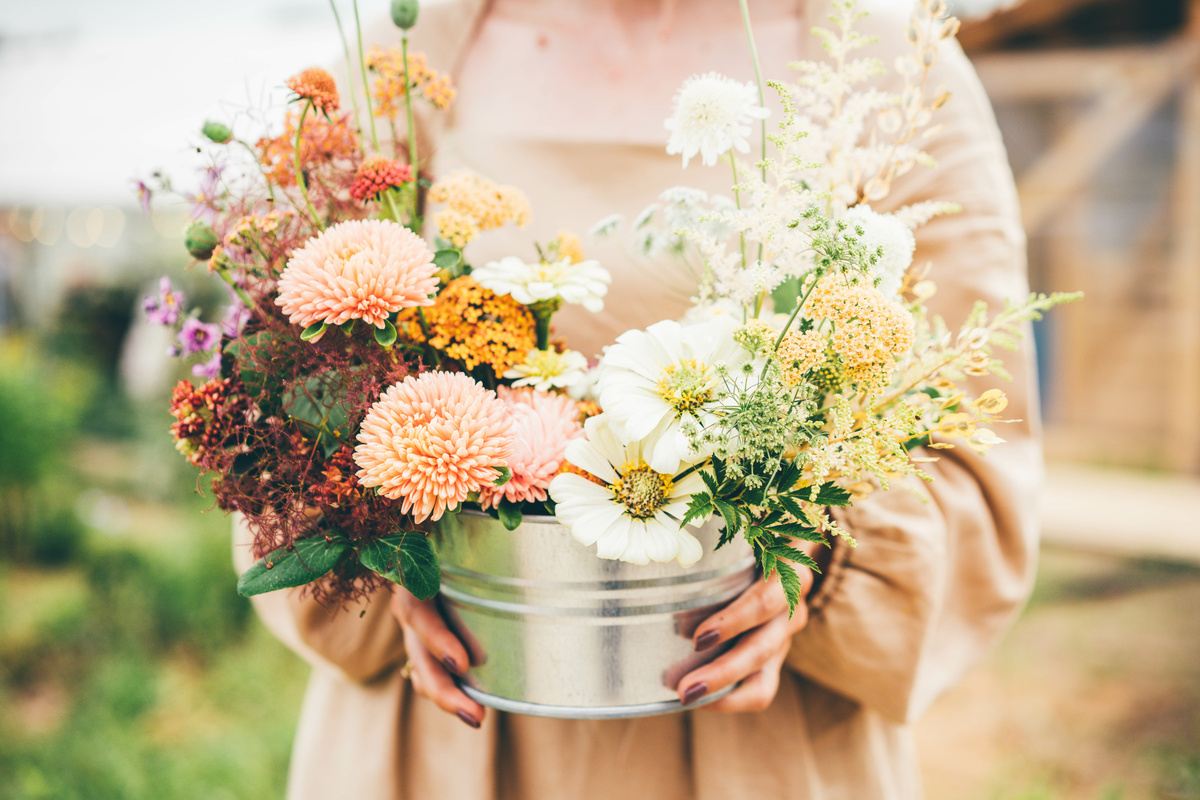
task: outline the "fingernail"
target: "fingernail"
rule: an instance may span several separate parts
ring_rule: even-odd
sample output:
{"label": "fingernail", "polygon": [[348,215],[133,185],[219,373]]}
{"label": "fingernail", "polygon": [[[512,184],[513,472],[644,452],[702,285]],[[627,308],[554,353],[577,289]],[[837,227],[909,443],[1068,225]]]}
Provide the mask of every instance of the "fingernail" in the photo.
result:
{"label": "fingernail", "polygon": [[452,673],[456,675],[462,674],[456,661],[450,655],[446,655],[441,658],[441,661],[446,668]]}
{"label": "fingernail", "polygon": [[480,721],[467,712],[460,709],[455,712],[458,717],[466,724],[475,729],[479,729],[481,725]]}
{"label": "fingernail", "polygon": [[702,634],[696,639],[695,646],[696,651],[702,651],[710,648],[716,644],[720,638],[720,632],[716,630],[710,630]]}
{"label": "fingernail", "polygon": [[701,682],[691,685],[685,692],[682,699],[682,704],[686,706],[696,702],[708,692],[707,683]]}

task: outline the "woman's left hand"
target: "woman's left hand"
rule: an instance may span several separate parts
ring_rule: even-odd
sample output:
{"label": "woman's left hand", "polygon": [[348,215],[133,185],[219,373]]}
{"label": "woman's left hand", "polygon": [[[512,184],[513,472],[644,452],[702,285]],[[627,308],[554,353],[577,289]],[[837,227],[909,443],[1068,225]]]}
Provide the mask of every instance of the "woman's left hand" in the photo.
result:
{"label": "woman's left hand", "polygon": [[808,618],[804,597],[814,584],[814,573],[806,567],[795,564],[802,581],[802,598],[790,620],[785,595],[776,573],[769,581],[758,580],[729,605],[700,624],[694,635],[696,650],[704,650],[742,635],[734,646],[717,658],[685,675],[676,687],[685,706],[741,681],[741,685],[724,697],[702,707],[708,710],[727,712],[763,711],[772,703],[778,689],[781,669],[793,635],[804,627]]}

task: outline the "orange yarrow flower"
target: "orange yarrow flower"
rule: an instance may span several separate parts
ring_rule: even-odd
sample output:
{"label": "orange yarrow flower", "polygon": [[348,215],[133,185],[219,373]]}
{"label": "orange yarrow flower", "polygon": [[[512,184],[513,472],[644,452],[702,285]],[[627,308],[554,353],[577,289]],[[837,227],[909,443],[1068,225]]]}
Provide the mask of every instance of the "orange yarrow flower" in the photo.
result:
{"label": "orange yarrow flower", "polygon": [[309,68],[286,80],[286,85],[294,91],[300,99],[309,100],[316,109],[328,115],[339,108],[339,97],[335,81],[329,72],[320,68]]}
{"label": "orange yarrow flower", "polygon": [[[536,322],[531,310],[508,295],[501,296],[480,286],[469,276],[462,276],[449,283],[425,313],[429,334],[429,344],[470,370],[482,364],[490,367],[497,376],[523,362],[530,349],[536,348]],[[416,312],[402,312],[398,320],[405,323],[403,330],[408,339],[419,343],[425,342],[425,337],[416,321]]]}
{"label": "orange yarrow flower", "polygon": [[409,90],[416,90],[439,110],[446,110],[457,94],[449,77],[441,74],[429,67],[425,55],[418,53],[408,54],[408,82],[405,81],[404,56],[398,48],[385,49],[375,46],[366,56],[366,65],[376,76],[372,93],[375,103],[376,116],[393,117],[404,111],[404,99]]}
{"label": "orange yarrow flower", "polygon": [[[319,118],[307,119],[300,137],[300,158],[301,168],[307,170],[329,162],[353,160],[359,151],[358,140],[348,115],[342,115],[330,121]],[[265,175],[276,185],[285,188],[295,185],[293,157],[298,112],[287,114],[284,134],[276,138],[263,137],[256,143]]]}

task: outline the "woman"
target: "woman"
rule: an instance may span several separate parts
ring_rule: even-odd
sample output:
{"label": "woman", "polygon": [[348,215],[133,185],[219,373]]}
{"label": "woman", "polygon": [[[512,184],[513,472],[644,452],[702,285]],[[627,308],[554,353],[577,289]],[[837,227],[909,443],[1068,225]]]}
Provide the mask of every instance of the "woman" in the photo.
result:
{"label": "woman", "polygon": [[[728,654],[680,680],[680,698],[691,702],[741,680],[738,690],[704,709],[669,716],[602,722],[539,719],[486,711],[453,687],[450,674],[466,667],[466,653],[442,623],[433,604],[383,590],[356,607],[331,612],[293,593],[258,596],[254,604],[269,628],[315,666],[299,724],[288,798],[544,800],[631,797],[904,800],[922,795],[910,725],[1010,624],[1031,585],[1036,536],[1031,500],[1041,475],[1029,347],[1011,360],[1010,415],[1027,421],[1006,427],[1007,443],[982,459],[963,449],[944,451],[929,469],[936,482],[873,495],[841,519],[860,545],[834,547],[819,585],[790,622],[778,586],[761,584],[696,630],[697,648],[745,634]],[[746,81],[753,76],[734,0],[492,0],[451,0],[425,6],[413,40],[437,68],[453,68],[461,91],[454,115],[437,138],[437,174],[461,164],[528,192],[536,216],[530,228],[482,238],[467,254],[474,263],[526,251],[565,228],[580,230],[614,211],[634,214],[666,187],[682,183],[728,194],[730,181],[723,169],[679,171],[679,159],[665,155],[663,122],[673,92],[687,75],[716,69]],[[934,221],[918,231],[917,264],[931,260],[939,291],[930,306],[955,326],[977,298],[995,305],[1025,293],[1023,245],[1012,178],[986,97],[961,52],[948,45],[934,73],[955,95],[940,117],[947,127],[927,143],[940,169],[917,169],[898,182],[881,210],[931,198],[959,202],[964,212]],[[670,273],[632,265],[616,244],[594,243],[587,251],[614,272],[613,290],[600,316],[561,314],[560,332],[578,349],[594,353],[626,329],[683,314],[689,288]],[[752,11],[765,75],[784,79],[786,61],[820,56],[810,30],[827,13],[817,1],[755,0]],[[904,48],[902,14],[882,8],[862,25],[882,40],[873,54],[888,63]],[[252,559],[241,546],[239,570]]]}

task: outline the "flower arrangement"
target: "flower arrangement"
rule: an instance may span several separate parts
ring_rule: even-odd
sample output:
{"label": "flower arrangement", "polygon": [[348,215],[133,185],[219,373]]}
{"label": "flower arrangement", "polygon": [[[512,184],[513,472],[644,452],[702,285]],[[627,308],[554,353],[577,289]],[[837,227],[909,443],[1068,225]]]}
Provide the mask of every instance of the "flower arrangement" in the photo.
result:
{"label": "flower arrangement", "polygon": [[[913,474],[938,450],[962,445],[981,452],[1002,441],[992,430],[1007,402],[997,388],[970,398],[959,385],[966,376],[1004,374],[994,348],[1012,347],[1024,323],[1073,295],[1033,296],[993,314],[978,306],[955,335],[924,309],[937,287],[912,265],[915,227],[955,207],[935,201],[884,214],[873,210],[897,177],[932,160],[919,147],[949,94],[929,87],[939,43],[957,31],[941,0],[919,0],[906,35],[914,51],[895,65],[905,84],[898,95],[869,87],[884,65],[856,54],[871,42],[856,32],[853,2],[834,2],[833,29],[817,29],[830,59],[796,64],[796,82],[742,83],[712,72],[687,79],[666,122],[668,154],[732,167],[730,198],[681,187],[668,190],[630,225],[637,252],[678,258],[699,276],[695,307],[686,320],[664,320],[619,336],[592,370],[585,355],[551,339],[552,317],[569,306],[601,310],[611,278],[570,233],[491,263],[470,265],[463,248],[492,229],[525,224],[532,212],[522,191],[465,171],[433,178],[418,159],[412,105],[419,100],[444,111],[456,96],[451,81],[407,49],[416,3],[393,3],[402,48],[358,56],[366,114],[345,110],[332,76],[312,68],[288,80],[293,108],[284,115],[282,135],[246,142],[217,122],[203,128],[214,160],[186,239],[189,252],[229,286],[231,307],[221,325],[202,322],[167,281],[145,307],[152,321],[178,328],[178,354],[203,358],[192,370],[203,385],[182,381],[171,400],[177,446],[190,462],[211,475],[218,505],[249,517],[259,560],[238,582],[243,595],[308,584],[324,597],[348,599],[391,579],[423,598],[437,592],[440,568],[425,532],[443,516],[473,504],[515,529],[527,513],[552,513],[601,558],[692,565],[703,551],[688,529],[716,515],[723,525],[722,545],[740,534],[751,544],[765,578],[777,573],[794,608],[801,588],[793,564],[818,565],[794,543],[848,536],[827,513]],[[767,135],[766,87],[775,91],[785,112],[774,134]],[[393,137],[386,153],[376,133],[376,117],[384,118]],[[594,230],[611,236],[621,221],[608,218]],[[742,163],[757,137],[761,159]]]}

